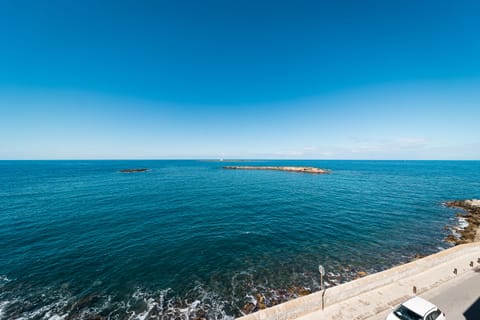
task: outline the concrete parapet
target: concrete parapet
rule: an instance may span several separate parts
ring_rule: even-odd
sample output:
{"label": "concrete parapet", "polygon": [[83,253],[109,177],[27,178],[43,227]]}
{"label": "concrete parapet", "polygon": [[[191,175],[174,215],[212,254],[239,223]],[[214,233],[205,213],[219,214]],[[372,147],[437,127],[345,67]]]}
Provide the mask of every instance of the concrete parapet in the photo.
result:
{"label": "concrete parapet", "polygon": [[[360,313],[365,313],[365,317],[359,316],[354,319],[364,319],[367,314],[372,315],[398,303],[409,296],[413,296],[413,286],[415,286],[418,294],[431,289],[461,274],[473,270],[470,261],[474,261],[474,266],[479,266],[478,259],[480,259],[480,242],[456,246],[418,260],[411,262],[343,284],[299,298],[238,318],[242,320],[285,320],[298,318],[314,312],[321,316],[322,300],[325,308],[329,308],[346,300],[365,294],[369,294],[369,301],[358,300],[366,305],[375,304],[369,308],[358,308]],[[371,301],[371,293],[378,291],[378,295],[373,296],[375,301]],[[386,294],[382,288],[388,288]]]}

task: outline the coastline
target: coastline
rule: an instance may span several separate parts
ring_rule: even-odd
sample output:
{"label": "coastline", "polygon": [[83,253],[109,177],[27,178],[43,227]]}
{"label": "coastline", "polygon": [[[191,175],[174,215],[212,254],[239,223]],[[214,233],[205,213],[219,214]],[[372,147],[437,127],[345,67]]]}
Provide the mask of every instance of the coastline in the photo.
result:
{"label": "coastline", "polygon": [[[378,316],[389,311],[393,307],[407,298],[433,290],[457,277],[457,272],[464,274],[473,271],[480,272],[480,258],[476,260],[480,247],[480,200],[474,199],[448,201],[442,204],[447,207],[463,209],[456,216],[465,220],[466,226],[452,230],[458,232],[458,237],[452,234],[445,239],[446,242],[453,243],[454,247],[426,256],[419,256],[410,261],[371,275],[364,274],[351,281],[334,286],[293,299],[286,302],[247,314],[238,319],[245,320],[286,319],[300,319],[304,320],[319,319],[329,319],[333,316],[338,317],[348,307],[349,316],[338,319],[350,319],[354,316],[361,318]],[[364,308],[350,307],[354,305],[362,305],[364,300],[358,297],[375,295],[379,299],[367,304],[376,306],[367,312]],[[456,261],[460,252],[468,252],[460,261]],[[358,299],[356,303],[349,302],[353,299]],[[324,304],[330,308],[323,309]],[[473,264],[475,259],[478,265]],[[449,270],[455,270],[452,274]]]}
{"label": "coastline", "polygon": [[459,235],[455,236],[454,234],[450,235],[446,238],[446,241],[455,245],[456,245],[480,241],[480,200],[474,199],[466,200],[459,200],[449,201],[444,203],[445,206],[451,208],[457,208],[463,211],[456,214],[457,218],[464,220],[466,224],[464,227],[459,228],[455,228],[453,231]]}
{"label": "coastline", "polygon": [[391,268],[359,279],[317,292],[253,313],[237,318],[241,320],[266,320],[270,319],[285,320],[299,319],[303,320],[352,319],[385,319],[384,316],[400,303],[414,296],[441,291],[444,284],[451,283],[460,277],[480,272],[480,262],[477,258],[480,251],[480,243],[476,242],[453,247],[414,261]]}
{"label": "coastline", "polygon": [[[457,236],[453,234],[448,236],[445,241],[449,243],[453,243],[455,247],[480,242],[480,200],[474,199],[458,200],[444,202],[443,205],[450,208],[458,208],[464,211],[455,215],[465,220],[466,224],[464,227],[456,227],[451,230],[457,233]],[[312,292],[309,288],[296,288],[299,289],[297,296],[292,299],[276,304],[269,305],[264,303],[265,297],[261,296],[257,296],[257,302],[253,305],[246,304],[242,310],[243,316],[239,319],[246,320],[270,319],[266,315],[277,308],[282,308],[295,305],[299,302],[305,299],[309,299],[318,296],[321,291]],[[362,278],[383,277],[382,275],[391,273],[394,270],[407,268],[415,263],[421,263],[434,257],[445,255],[450,249],[445,249],[430,255],[423,255],[415,254],[411,260],[376,273],[370,274],[363,271],[359,271],[356,276],[349,281],[337,283],[333,281],[326,288],[327,291],[332,289],[337,290],[339,295],[343,295],[341,288],[352,285]]]}

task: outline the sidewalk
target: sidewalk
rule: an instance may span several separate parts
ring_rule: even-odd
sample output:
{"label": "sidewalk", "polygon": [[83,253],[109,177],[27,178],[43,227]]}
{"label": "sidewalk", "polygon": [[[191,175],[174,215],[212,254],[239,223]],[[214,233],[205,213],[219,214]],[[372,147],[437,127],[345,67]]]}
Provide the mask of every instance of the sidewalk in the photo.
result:
{"label": "sidewalk", "polygon": [[[473,273],[475,268],[480,268],[480,243],[472,243],[454,247],[416,261],[411,262],[400,266],[334,287],[327,289],[323,297],[324,305],[324,310],[322,310],[322,292],[318,292],[239,318],[243,320],[263,320],[272,319],[285,320],[289,319],[308,320],[355,320],[368,319],[374,317],[375,320],[387,313],[393,307],[413,296],[413,289],[415,285],[417,294],[434,292],[442,285],[454,279]],[[457,274],[454,274],[454,269],[457,269]],[[469,265],[473,261],[473,267]]]}

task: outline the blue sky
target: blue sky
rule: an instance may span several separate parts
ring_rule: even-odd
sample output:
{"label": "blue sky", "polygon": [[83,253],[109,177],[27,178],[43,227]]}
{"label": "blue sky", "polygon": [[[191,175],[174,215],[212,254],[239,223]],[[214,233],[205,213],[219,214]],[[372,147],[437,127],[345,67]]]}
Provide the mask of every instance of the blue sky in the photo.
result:
{"label": "blue sky", "polygon": [[0,8],[0,159],[67,159],[208,158],[352,159],[480,159],[480,25],[478,1],[228,1],[73,1],[1,0]]}

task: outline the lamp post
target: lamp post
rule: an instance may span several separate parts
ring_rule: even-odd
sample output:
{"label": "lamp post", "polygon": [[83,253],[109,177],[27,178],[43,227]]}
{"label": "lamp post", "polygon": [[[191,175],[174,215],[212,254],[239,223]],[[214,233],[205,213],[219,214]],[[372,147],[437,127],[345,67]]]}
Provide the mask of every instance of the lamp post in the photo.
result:
{"label": "lamp post", "polygon": [[325,274],[325,268],[321,265],[319,265],[320,280],[320,284],[321,290],[324,290],[324,283],[323,278]]}
{"label": "lamp post", "polygon": [[325,268],[321,265],[319,265],[320,281],[320,285],[322,292],[323,290],[322,297],[322,311],[324,308],[324,300],[325,290],[323,278],[325,274]]}

